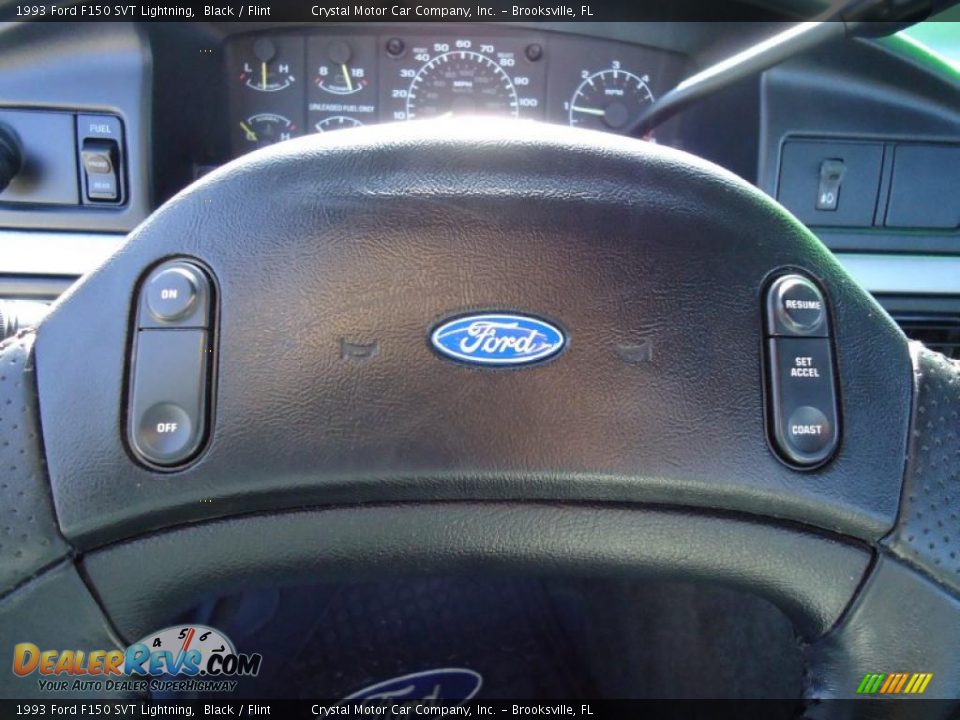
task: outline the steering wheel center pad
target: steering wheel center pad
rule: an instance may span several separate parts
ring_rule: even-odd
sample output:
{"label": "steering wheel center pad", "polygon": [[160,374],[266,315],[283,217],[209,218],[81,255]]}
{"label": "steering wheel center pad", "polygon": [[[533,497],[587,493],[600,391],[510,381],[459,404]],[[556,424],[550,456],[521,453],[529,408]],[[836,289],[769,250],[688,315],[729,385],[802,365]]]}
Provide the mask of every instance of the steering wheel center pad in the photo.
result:
{"label": "steering wheel center pad", "polygon": [[[751,185],[705,161],[655,144],[529,123],[460,121],[404,124],[305,138],[249,154],[198,181],[154,213],[110,260],[62,299],[37,333],[36,362],[43,435],[57,516],[65,537],[81,550],[183,523],[264,510],[370,502],[500,500],[639,502],[707,508],[770,516],[874,541],[894,526],[902,482],[910,409],[912,370],[907,344],[897,328],[809,231]],[[162,259],[196,257],[212,271],[219,297],[215,401],[208,446],[192,466],[162,474],[138,464],[125,443],[128,366],[138,283]],[[836,458],[817,471],[799,472],[778,461],[766,443],[762,358],[762,292],[773,270],[799,268],[819,280],[832,303],[843,436]],[[440,320],[479,310],[526,313],[549,321],[567,333],[567,349],[545,363],[512,369],[477,368],[442,358],[429,347],[428,335]],[[652,349],[652,358],[636,363],[617,350],[640,343]],[[341,351],[343,343],[375,344],[377,352],[361,359]]]}

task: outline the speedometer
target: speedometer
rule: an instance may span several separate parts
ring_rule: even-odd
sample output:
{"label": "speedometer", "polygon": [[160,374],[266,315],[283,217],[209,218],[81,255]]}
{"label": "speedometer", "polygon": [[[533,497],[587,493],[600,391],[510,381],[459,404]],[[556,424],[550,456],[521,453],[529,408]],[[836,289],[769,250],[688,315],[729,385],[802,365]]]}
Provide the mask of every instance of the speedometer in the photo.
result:
{"label": "speedometer", "polygon": [[508,74],[492,58],[470,50],[456,50],[441,54],[429,60],[419,71],[410,83],[406,98],[406,119],[427,118],[451,115],[481,114],[519,117],[519,101],[516,89]]}
{"label": "speedometer", "polygon": [[529,38],[409,37],[397,36],[381,45],[381,73],[387,80],[381,88],[382,119],[397,121],[473,115],[542,120],[545,91],[545,67],[543,45]]}

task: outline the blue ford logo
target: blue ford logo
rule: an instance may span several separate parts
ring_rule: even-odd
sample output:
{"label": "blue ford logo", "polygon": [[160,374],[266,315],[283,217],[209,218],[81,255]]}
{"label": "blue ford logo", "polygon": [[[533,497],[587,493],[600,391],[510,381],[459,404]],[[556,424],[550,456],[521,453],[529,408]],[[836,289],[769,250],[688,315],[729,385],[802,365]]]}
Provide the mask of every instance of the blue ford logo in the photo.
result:
{"label": "blue ford logo", "polygon": [[441,700],[453,702],[461,702],[471,699],[479,690],[482,684],[482,677],[472,670],[459,668],[443,668],[419,672],[390,679],[365,688],[345,698],[341,702],[351,700]]}
{"label": "blue ford logo", "polygon": [[464,362],[481,365],[521,365],[543,360],[558,353],[565,346],[566,338],[560,329],[544,321],[530,316],[515,314],[477,314],[458,318],[442,324],[431,333],[431,344],[442,355]]}

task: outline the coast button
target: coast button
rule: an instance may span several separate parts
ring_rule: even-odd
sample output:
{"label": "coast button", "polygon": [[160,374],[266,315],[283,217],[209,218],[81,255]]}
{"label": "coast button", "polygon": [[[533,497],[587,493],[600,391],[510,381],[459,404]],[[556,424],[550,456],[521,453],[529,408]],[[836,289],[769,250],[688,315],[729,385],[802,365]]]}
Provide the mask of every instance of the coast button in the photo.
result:
{"label": "coast button", "polygon": [[794,449],[805,455],[816,455],[832,444],[833,440],[831,423],[825,414],[815,407],[809,406],[801,406],[794,411],[787,420],[785,431],[785,436],[787,440]]}

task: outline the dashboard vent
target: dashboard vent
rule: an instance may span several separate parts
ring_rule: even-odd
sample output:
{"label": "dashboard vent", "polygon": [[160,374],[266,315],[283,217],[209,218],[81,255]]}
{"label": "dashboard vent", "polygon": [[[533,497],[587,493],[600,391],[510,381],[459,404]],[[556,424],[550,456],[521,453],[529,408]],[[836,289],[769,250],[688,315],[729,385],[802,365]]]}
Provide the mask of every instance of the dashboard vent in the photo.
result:
{"label": "dashboard vent", "polygon": [[960,359],[960,315],[934,314],[922,314],[899,312],[893,311],[892,316],[909,338],[923,343],[931,349],[942,353],[951,358]]}

